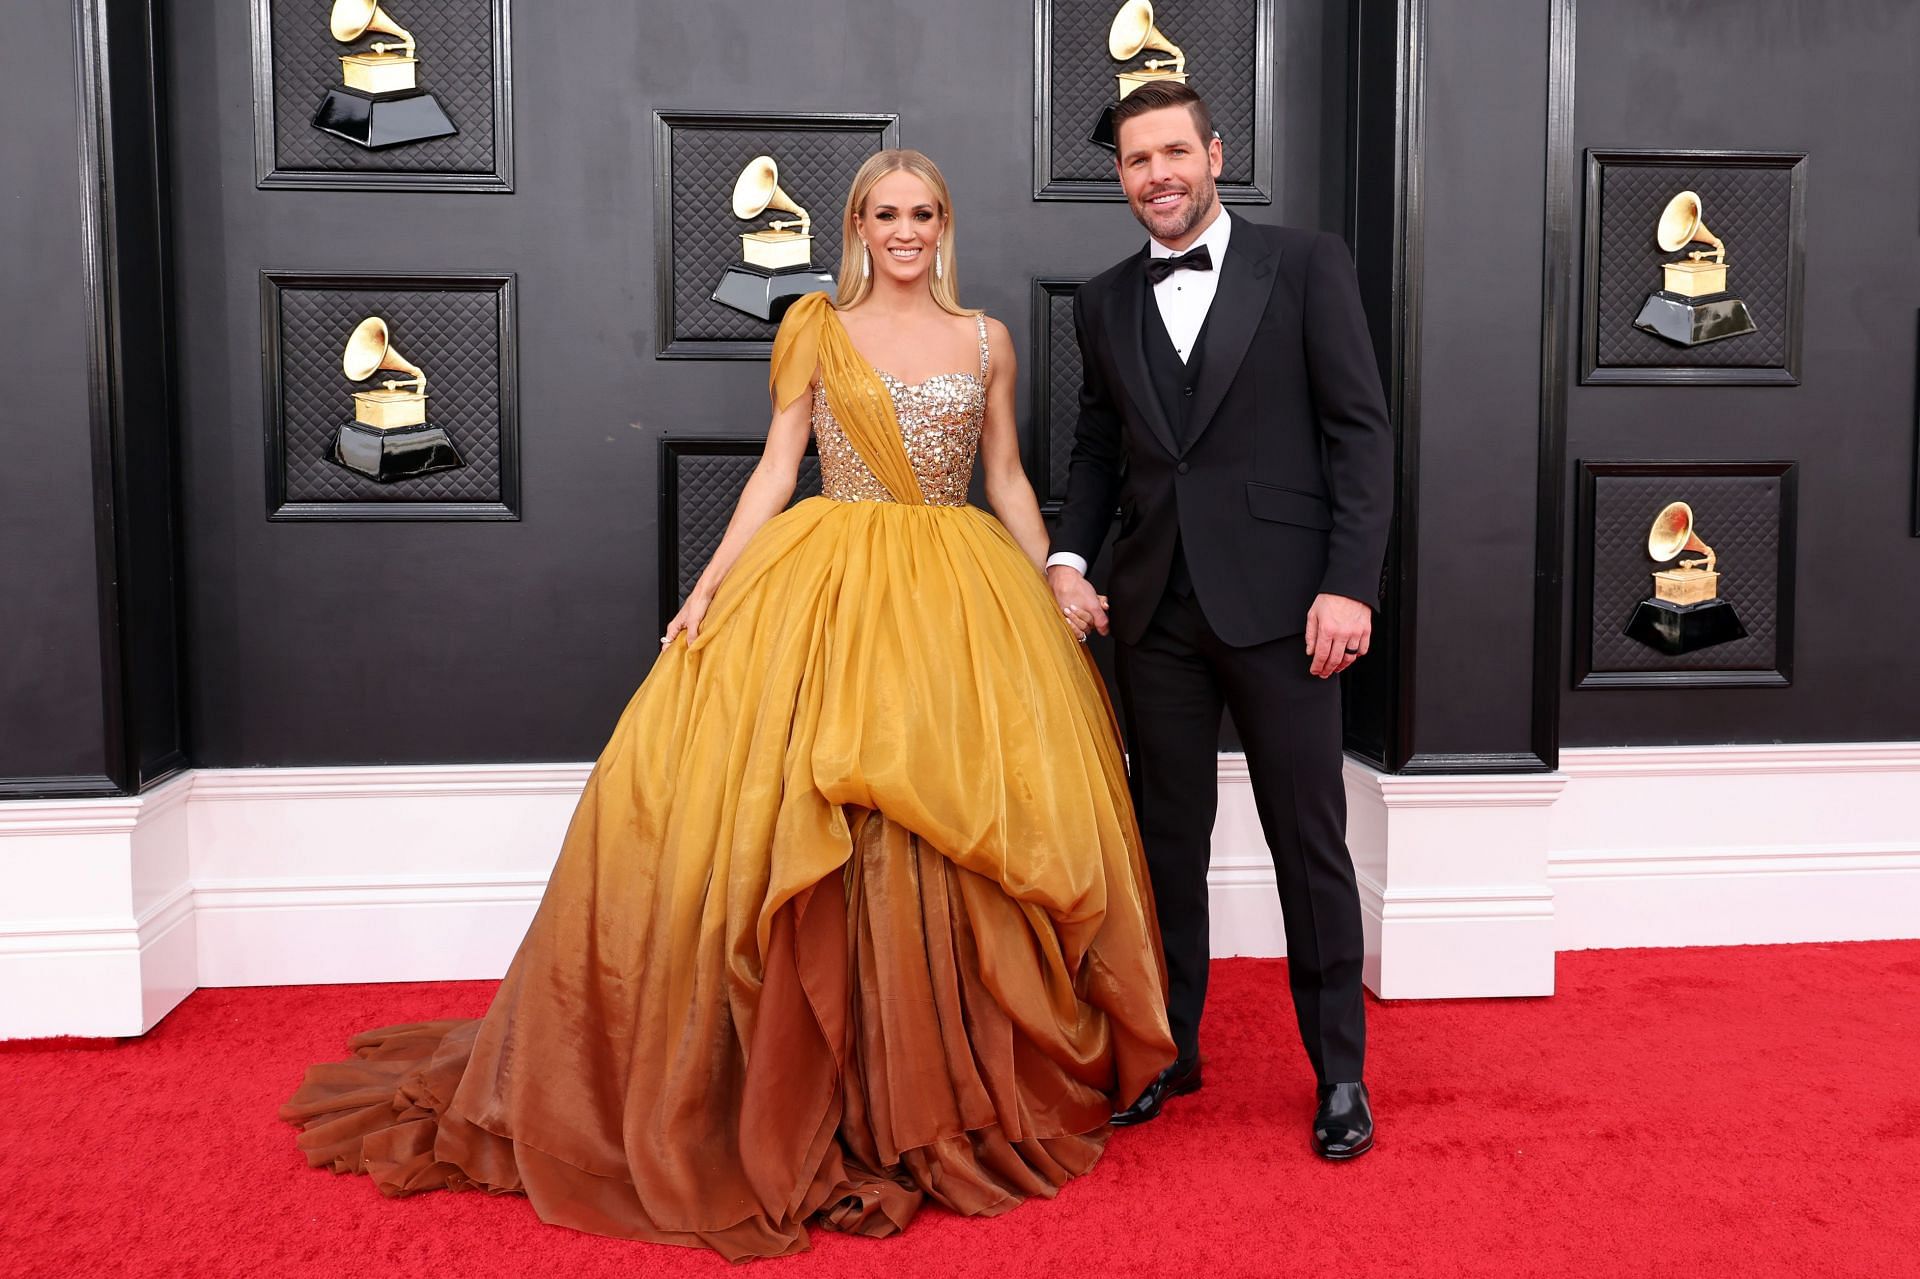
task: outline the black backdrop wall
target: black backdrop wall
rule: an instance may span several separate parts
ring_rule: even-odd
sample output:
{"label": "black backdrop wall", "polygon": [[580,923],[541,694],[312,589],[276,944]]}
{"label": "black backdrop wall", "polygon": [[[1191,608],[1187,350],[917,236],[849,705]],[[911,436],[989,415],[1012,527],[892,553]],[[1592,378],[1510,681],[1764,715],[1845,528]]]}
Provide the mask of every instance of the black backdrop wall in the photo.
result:
{"label": "black backdrop wall", "polygon": [[[8,45],[0,102],[36,127],[7,132],[0,238],[7,246],[0,352],[10,405],[0,425],[0,589],[9,603],[0,662],[0,785],[14,793],[136,788],[186,757],[208,766],[583,758],[591,754],[655,651],[659,440],[668,433],[755,437],[764,429],[763,363],[656,359],[652,112],[701,110],[898,113],[900,141],[936,156],[958,191],[964,295],[1007,321],[1028,352],[1030,280],[1090,275],[1140,242],[1121,205],[1034,200],[1031,137],[1033,7],[1024,0],[958,5],[795,0],[772,35],[762,6],[579,3],[560,26],[521,7],[513,48],[514,191],[508,195],[259,189],[248,28],[232,11],[177,5],[149,66],[138,55],[152,0],[29,0],[48,46]],[[1920,737],[1913,481],[1920,261],[1920,164],[1899,144],[1920,126],[1920,91],[1909,71],[1920,11],[1901,0],[1608,1],[1276,0],[1272,205],[1237,205],[1245,216],[1340,230],[1354,247],[1402,441],[1400,525],[1378,655],[1352,684],[1349,744],[1375,763],[1434,771],[1553,767],[1559,745]],[[517,292],[521,520],[495,523],[269,523],[263,481],[261,271],[511,272]],[[1583,151],[1698,148],[1807,152],[1806,285],[1799,386],[1580,385]],[[1754,459],[1798,462],[1797,624],[1789,688],[1573,688],[1579,462]]]}
{"label": "black backdrop wall", "polygon": [[35,128],[7,128],[3,140],[6,198],[0,200],[0,244],[5,244],[0,290],[0,385],[6,388],[0,492],[0,599],[7,600],[0,659],[0,777],[102,777],[106,772],[98,602],[96,593],[93,480],[88,398],[89,316],[79,281],[84,247],[76,147],[81,134],[73,8],[69,0],[25,0],[15,19],[36,38],[3,42],[0,99],[6,120],[34,120]]}
{"label": "black backdrop wall", "polygon": [[[173,102],[183,445],[194,714],[199,762],[210,765],[589,758],[656,652],[656,461],[662,432],[759,435],[766,426],[765,363],[656,360],[652,112],[698,110],[898,113],[900,142],[933,155],[956,190],[964,298],[1005,320],[1026,350],[1031,277],[1090,275],[1137,246],[1141,234],[1123,205],[1034,202],[1030,159],[1033,7],[1023,0],[957,5],[798,0],[775,11],[754,5],[671,6],[598,0],[568,6],[564,24],[521,6],[513,46],[516,192],[506,196],[256,190],[246,27],[195,5],[175,17],[172,56],[217,73],[177,78]],[[522,521],[491,524],[268,524],[261,492],[259,270],[510,271],[518,274]],[[1273,206],[1239,206],[1249,216],[1338,229],[1345,203],[1345,5],[1279,5]]]}
{"label": "black backdrop wall", "polygon": [[1912,639],[1920,627],[1920,541],[1913,537],[1917,315],[1920,311],[1920,165],[1906,140],[1920,130],[1920,85],[1912,71],[1920,41],[1920,6],[1895,0],[1836,5],[1775,0],[1744,4],[1689,4],[1673,0],[1580,4],[1573,141],[1576,148],[1692,148],[1807,152],[1805,295],[1799,386],[1570,386],[1567,407],[1568,493],[1576,460],[1787,459],[1799,462],[1798,599],[1792,686],[1783,688],[1575,689],[1564,697],[1560,731],[1565,745],[1715,741],[1892,740],[1920,737],[1920,663]]}
{"label": "black backdrop wall", "polygon": [[169,266],[163,84],[157,37],[146,4],[83,0],[66,7],[35,0],[36,39],[9,45],[4,90],[11,120],[4,169],[8,196],[0,232],[6,255],[7,305],[0,326],[7,379],[0,552],[7,643],[0,685],[0,795],[113,793],[140,789],[186,765],[178,613]]}

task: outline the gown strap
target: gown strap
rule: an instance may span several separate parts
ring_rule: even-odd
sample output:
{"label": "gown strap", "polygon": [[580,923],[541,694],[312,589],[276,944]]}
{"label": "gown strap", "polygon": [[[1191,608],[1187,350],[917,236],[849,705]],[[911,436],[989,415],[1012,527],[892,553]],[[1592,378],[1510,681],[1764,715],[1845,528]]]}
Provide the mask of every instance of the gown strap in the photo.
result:
{"label": "gown strap", "polygon": [[979,375],[982,381],[986,380],[989,368],[989,349],[988,332],[985,314],[981,313],[976,318],[980,354]]}

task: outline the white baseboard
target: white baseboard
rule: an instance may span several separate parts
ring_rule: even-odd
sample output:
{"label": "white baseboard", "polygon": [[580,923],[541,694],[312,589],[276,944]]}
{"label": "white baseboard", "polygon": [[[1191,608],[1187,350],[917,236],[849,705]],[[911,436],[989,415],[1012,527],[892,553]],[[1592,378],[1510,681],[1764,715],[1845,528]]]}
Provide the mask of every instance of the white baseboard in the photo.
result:
{"label": "white baseboard", "polygon": [[1547,885],[1547,814],[1566,784],[1562,776],[1545,774],[1392,776],[1348,761],[1349,842],[1359,883],[1367,944],[1364,981],[1382,999],[1548,995],[1553,991],[1553,900]]}
{"label": "white baseboard", "polygon": [[195,919],[187,872],[186,806],[192,779],[182,776],[140,797],[0,803],[0,1038],[63,1035],[113,1037],[143,1034],[197,987]]}
{"label": "white baseboard", "polygon": [[545,875],[515,878],[484,876],[461,880],[445,876],[375,880],[211,881],[194,887],[200,985],[237,986],[483,979],[502,976],[545,890]]}
{"label": "white baseboard", "polygon": [[502,975],[540,899],[590,764],[205,770],[197,775],[193,806],[194,876],[201,984],[212,986],[497,978]]}
{"label": "white baseboard", "polygon": [[1920,787],[1920,743],[1572,749],[1561,754],[1568,792],[1553,812],[1549,874],[1555,901],[1555,936],[1557,949],[1864,940],[1920,937]]}
{"label": "white baseboard", "polygon": [[[495,978],[503,972],[537,904],[589,766],[566,764],[196,771],[140,798],[0,802],[0,1036],[141,1034],[196,986]],[[1569,750],[1555,775],[1400,777],[1348,761],[1349,837],[1361,891],[1369,987],[1389,998],[1550,994],[1556,949],[1920,937],[1920,804],[1920,744]],[[1215,955],[1283,955],[1284,937],[1272,871],[1241,756],[1221,756],[1210,900]]]}

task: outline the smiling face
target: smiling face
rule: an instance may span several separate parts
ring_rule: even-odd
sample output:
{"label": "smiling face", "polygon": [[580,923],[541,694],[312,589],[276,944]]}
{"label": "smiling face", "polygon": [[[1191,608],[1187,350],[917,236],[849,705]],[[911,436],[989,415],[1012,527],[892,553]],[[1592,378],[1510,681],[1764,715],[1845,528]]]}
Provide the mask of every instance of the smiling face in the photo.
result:
{"label": "smiling face", "polygon": [[1154,238],[1181,251],[1210,224],[1219,207],[1215,181],[1222,169],[1223,150],[1218,137],[1202,141],[1192,113],[1186,106],[1168,106],[1122,121],[1117,140],[1117,165],[1121,183],[1134,214]]}
{"label": "smiling face", "polygon": [[870,252],[875,278],[886,277],[903,284],[922,279],[932,268],[935,251],[945,224],[932,191],[922,179],[907,170],[896,170],[880,178],[870,191],[858,223],[859,234]]}

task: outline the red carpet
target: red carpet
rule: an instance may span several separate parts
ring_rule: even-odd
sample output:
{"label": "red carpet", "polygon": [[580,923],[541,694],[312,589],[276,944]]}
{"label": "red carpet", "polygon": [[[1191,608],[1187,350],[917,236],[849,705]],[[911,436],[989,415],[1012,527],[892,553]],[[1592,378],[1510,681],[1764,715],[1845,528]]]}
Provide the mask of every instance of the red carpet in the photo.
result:
{"label": "red carpet", "polygon": [[[1377,1151],[1350,1166],[1322,1164],[1306,1148],[1312,1084],[1292,1024],[1281,962],[1238,960],[1216,964],[1207,1040],[1207,1088],[1151,1124],[1118,1134],[1101,1165],[1061,1194],[993,1220],[964,1220],[928,1209],[904,1235],[884,1242],[817,1234],[811,1254],[755,1264],[753,1273],[800,1276],[1305,1275],[1920,1276],[1920,942],[1563,954],[1552,1000],[1371,1004],[1370,1084],[1382,1127]],[[492,983],[201,990],[142,1041],[53,1040],[0,1044],[0,1276],[214,1275],[719,1275],[733,1270],[712,1255],[575,1234],[540,1224],[522,1200],[446,1193],[383,1201],[366,1181],[307,1169],[274,1113],[309,1062],[341,1056],[349,1033],[388,1022],[481,1013]]]}

